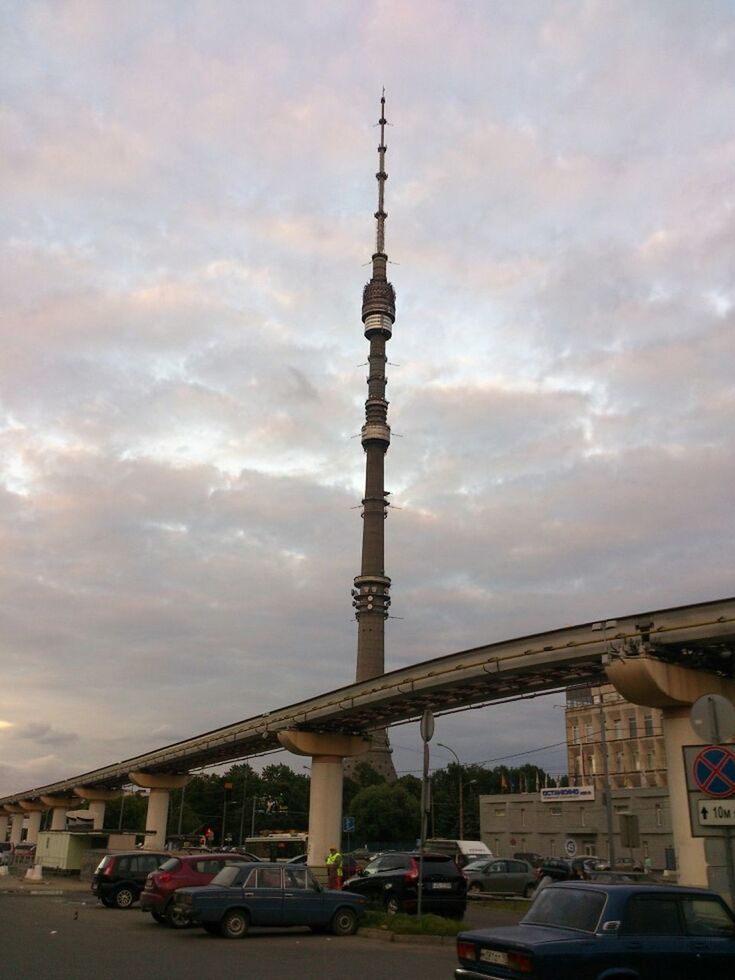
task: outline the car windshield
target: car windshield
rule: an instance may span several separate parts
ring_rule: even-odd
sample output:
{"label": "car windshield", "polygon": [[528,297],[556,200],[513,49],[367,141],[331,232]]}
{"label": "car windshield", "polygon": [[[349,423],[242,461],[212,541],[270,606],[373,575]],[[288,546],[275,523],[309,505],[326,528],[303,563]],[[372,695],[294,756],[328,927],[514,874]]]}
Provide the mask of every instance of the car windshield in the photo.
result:
{"label": "car windshield", "polygon": [[547,887],[540,892],[522,922],[528,924],[574,929],[590,933],[596,932],[607,896],[602,892],[562,887]]}
{"label": "car windshield", "polygon": [[488,862],[485,860],[474,860],[465,865],[464,869],[466,872],[475,871],[480,871],[484,870]]}

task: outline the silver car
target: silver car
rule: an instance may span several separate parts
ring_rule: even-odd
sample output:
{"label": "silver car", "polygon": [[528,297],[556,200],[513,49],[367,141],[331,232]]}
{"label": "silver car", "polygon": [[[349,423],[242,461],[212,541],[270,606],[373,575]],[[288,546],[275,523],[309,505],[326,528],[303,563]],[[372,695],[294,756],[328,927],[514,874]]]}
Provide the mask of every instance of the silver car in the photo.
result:
{"label": "silver car", "polygon": [[529,898],[534,891],[538,882],[533,868],[528,862],[515,859],[483,859],[471,862],[464,867],[463,873],[468,883],[467,889],[469,895],[476,895],[483,892],[520,895]]}

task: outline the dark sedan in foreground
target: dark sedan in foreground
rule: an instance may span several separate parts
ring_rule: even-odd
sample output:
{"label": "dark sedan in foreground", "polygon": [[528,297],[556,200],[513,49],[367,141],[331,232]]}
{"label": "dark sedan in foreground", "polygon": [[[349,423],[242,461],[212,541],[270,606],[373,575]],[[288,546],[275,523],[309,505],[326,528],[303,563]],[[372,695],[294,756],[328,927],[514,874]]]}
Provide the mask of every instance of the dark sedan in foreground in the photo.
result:
{"label": "dark sedan in foreground", "polygon": [[366,899],[345,891],[323,889],[306,866],[262,862],[222,868],[209,885],[180,888],[175,893],[175,913],[182,920],[203,927],[207,932],[233,939],[244,937],[251,926],[287,927],[307,926],[317,933],[329,931],[338,936],[354,934],[365,915]]}
{"label": "dark sedan in foreground", "polygon": [[541,980],[662,980],[731,980],[735,974],[735,916],[716,893],[701,889],[668,886],[564,882],[547,886],[538,893],[529,911],[517,926],[460,933],[456,944],[460,966],[455,972],[455,980],[506,980],[525,976]]}

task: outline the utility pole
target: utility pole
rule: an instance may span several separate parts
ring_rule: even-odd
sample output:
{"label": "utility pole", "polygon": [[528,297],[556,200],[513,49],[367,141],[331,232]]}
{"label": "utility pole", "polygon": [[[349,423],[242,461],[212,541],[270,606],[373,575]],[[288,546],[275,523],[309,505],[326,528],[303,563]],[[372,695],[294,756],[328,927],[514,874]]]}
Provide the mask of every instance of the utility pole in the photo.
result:
{"label": "utility pole", "polygon": [[464,839],[464,803],[463,768],[459,758],[456,752],[444,743],[437,743],[437,746],[441,746],[451,753],[455,758],[458,768],[458,839]]}

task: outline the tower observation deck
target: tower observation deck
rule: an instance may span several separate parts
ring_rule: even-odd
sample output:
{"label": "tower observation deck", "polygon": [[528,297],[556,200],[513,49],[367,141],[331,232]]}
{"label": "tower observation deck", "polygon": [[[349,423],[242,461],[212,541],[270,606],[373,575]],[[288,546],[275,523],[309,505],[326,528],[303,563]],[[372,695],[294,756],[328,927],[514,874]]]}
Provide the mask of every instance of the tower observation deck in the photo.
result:
{"label": "tower observation deck", "polygon": [[[391,579],[385,574],[384,531],[389,503],[384,487],[384,470],[385,456],[390,444],[390,427],[387,420],[386,379],[386,343],[391,338],[395,315],[395,292],[387,277],[388,258],[385,249],[385,223],[387,216],[384,205],[386,180],[385,157],[387,150],[385,143],[385,94],[381,98],[379,162],[376,178],[378,182],[378,207],[376,213],[376,246],[372,258],[372,277],[363,290],[362,317],[365,336],[369,342],[368,398],[365,403],[365,421],[360,435],[366,459],[365,493],[362,502],[363,529],[361,571],[355,578],[352,592],[358,631],[356,681],[362,681],[383,674],[385,669],[385,621],[389,616]],[[371,750],[362,759],[387,776],[396,778],[385,730],[374,733]]]}

